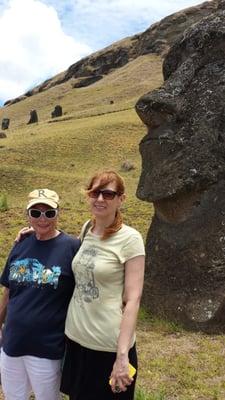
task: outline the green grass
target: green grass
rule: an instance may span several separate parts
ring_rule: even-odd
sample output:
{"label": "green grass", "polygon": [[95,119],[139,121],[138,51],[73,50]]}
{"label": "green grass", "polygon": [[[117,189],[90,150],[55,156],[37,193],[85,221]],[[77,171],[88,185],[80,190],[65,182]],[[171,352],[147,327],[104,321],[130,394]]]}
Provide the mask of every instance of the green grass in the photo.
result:
{"label": "green grass", "polygon": [[137,388],[135,395],[135,400],[166,400],[165,393],[164,395],[164,390],[157,391],[153,393],[150,394],[145,392],[145,391],[140,388]]}
{"label": "green grass", "polygon": [[8,210],[8,205],[7,196],[4,192],[3,194],[0,194],[0,212],[4,212]]}

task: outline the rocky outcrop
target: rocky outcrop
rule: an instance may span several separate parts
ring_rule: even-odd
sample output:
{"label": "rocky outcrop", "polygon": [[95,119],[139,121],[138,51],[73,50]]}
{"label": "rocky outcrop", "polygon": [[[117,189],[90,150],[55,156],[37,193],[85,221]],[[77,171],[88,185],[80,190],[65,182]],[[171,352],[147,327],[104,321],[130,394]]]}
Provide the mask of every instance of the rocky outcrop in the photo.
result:
{"label": "rocky outcrop", "polygon": [[154,203],[155,213],[147,238],[147,257],[144,302],[152,313],[183,323],[188,328],[213,332],[225,329],[225,172],[225,23],[225,1],[220,1],[218,10],[188,29],[172,47],[165,59],[163,67],[165,82],[159,89],[145,95],[139,100],[136,106],[137,113],[148,128],[147,134],[139,144],[142,157],[142,172],[138,187],[137,194],[140,199]]}
{"label": "rocky outcrop", "polygon": [[84,78],[83,85],[78,83],[73,85],[78,88],[96,82],[95,77],[107,75],[115,69],[123,66],[132,60],[142,55],[152,53],[160,54],[164,55],[165,53],[185,29],[201,19],[203,17],[209,15],[217,9],[219,0],[212,0],[195,7],[188,8],[182,11],[171,15],[154,24],[144,32],[118,42],[77,62],[69,67],[66,71],[51,79],[46,80],[45,82],[24,94],[16,99],[9,100],[3,105],[10,105],[22,100],[30,96],[48,89],[53,86],[57,85],[72,79]]}
{"label": "rocky outcrop", "polygon": [[138,56],[151,53],[155,53],[164,55],[168,51],[171,46],[184,31],[189,27],[204,17],[205,17],[216,11],[218,6],[218,0],[204,2],[197,6],[188,8],[181,11],[173,14],[163,19],[159,22],[154,24],[148,29],[140,35],[134,47],[135,48],[135,52]]}
{"label": "rocky outcrop", "polygon": [[77,88],[84,87],[88,86],[102,79],[104,77],[101,75],[97,75],[95,76],[91,76],[80,80],[73,85],[73,88]]}

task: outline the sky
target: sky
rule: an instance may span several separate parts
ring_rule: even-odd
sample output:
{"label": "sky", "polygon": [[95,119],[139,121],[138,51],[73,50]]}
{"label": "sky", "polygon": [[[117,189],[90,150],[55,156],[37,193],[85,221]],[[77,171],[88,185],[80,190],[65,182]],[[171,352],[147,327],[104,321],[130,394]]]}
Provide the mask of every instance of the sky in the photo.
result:
{"label": "sky", "polygon": [[86,0],[0,0],[0,105],[2,105],[5,101],[21,95],[38,84],[64,70],[80,59],[121,39],[144,31],[153,23],[168,15],[188,7],[200,4],[202,0]]}

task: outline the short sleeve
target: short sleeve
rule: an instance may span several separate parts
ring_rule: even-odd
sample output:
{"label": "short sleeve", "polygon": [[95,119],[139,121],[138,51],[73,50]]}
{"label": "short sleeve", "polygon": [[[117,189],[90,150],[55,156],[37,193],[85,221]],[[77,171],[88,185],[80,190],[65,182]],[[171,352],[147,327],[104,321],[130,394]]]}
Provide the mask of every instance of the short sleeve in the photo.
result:
{"label": "short sleeve", "polygon": [[8,288],[9,288],[9,283],[10,265],[12,260],[15,252],[15,249],[18,244],[19,243],[15,243],[15,244],[11,250],[10,252],[4,268],[2,273],[0,277],[0,284]]}
{"label": "short sleeve", "polygon": [[9,269],[10,263],[10,257],[9,257],[6,263],[0,278],[0,284],[8,288],[9,286],[9,275],[10,267]]}
{"label": "short sleeve", "polygon": [[141,255],[145,255],[145,248],[142,236],[141,235],[138,231],[134,231],[136,232],[130,234],[123,247],[121,253],[121,261],[124,262],[128,261],[128,260]]}

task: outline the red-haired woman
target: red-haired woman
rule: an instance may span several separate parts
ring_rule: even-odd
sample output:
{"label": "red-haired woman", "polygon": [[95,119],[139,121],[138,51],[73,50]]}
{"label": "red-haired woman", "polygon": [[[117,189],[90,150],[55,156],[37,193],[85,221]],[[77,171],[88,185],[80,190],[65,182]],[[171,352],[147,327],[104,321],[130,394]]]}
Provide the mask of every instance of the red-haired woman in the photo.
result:
{"label": "red-haired woman", "polygon": [[90,228],[87,221],[81,232],[82,244],[80,249],[73,260],[72,267],[74,273],[76,284],[67,315],[65,332],[68,339],[63,371],[61,391],[69,395],[70,400],[133,400],[136,375],[132,378],[129,373],[129,362],[137,369],[137,357],[135,345],[135,326],[142,292],[144,273],[144,246],[142,238],[139,232],[123,223],[120,208],[125,198],[125,190],[123,178],[114,171],[104,171],[93,175],[87,187],[86,192],[92,216]]}

